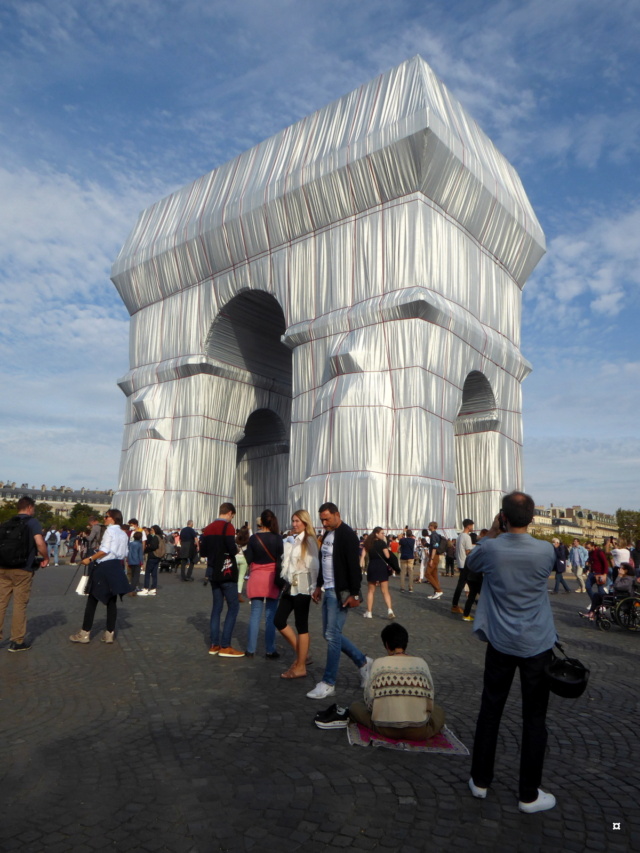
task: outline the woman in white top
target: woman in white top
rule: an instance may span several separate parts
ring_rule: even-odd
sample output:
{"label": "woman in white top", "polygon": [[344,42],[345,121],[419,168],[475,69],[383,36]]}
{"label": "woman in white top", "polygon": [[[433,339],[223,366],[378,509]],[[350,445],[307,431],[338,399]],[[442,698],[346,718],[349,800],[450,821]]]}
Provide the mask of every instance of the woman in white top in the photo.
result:
{"label": "woman in white top", "polygon": [[[280,676],[287,679],[306,677],[306,666],[310,641],[308,629],[308,618],[311,595],[316,586],[319,564],[317,539],[309,513],[305,510],[297,510],[292,516],[292,529],[295,536],[293,543],[285,542],[281,575],[287,585],[280,599],[274,622],[275,626],[294,649],[296,658],[292,666]],[[287,619],[293,610],[297,635],[287,623]]]}
{"label": "woman in white top", "polygon": [[72,642],[88,643],[98,601],[104,603],[107,608],[106,629],[102,638],[102,642],[113,643],[117,616],[117,596],[126,594],[133,590],[126,577],[124,560],[128,552],[128,536],[122,528],[123,520],[121,512],[116,509],[109,509],[105,517],[106,529],[102,538],[99,550],[93,555],[82,560],[82,564],[91,566],[87,588],[88,595],[82,629],[69,638]]}

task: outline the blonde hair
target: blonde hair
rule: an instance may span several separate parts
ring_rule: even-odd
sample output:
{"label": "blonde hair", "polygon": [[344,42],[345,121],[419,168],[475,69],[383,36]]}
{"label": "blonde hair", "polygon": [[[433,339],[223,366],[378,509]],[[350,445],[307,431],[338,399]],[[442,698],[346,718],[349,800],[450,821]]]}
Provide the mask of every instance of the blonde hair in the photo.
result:
{"label": "blonde hair", "polygon": [[312,550],[317,557],[318,552],[318,547],[316,534],[313,526],[311,517],[307,510],[302,509],[292,512],[292,519],[294,515],[303,523],[305,530],[305,535],[302,541],[301,549],[303,558],[306,557],[309,547],[309,542],[313,542]]}

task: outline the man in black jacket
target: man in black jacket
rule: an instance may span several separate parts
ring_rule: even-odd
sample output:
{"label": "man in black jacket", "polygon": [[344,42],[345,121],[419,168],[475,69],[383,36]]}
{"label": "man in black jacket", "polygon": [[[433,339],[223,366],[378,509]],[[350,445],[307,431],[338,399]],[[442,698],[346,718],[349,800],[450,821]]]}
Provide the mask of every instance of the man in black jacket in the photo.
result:
{"label": "man in black jacket", "polygon": [[373,660],[362,653],[342,632],[349,609],[360,605],[361,570],[359,560],[359,544],[357,534],[342,521],[337,505],[325,502],[319,509],[319,516],[325,530],[320,555],[320,565],[316,588],[311,597],[317,603],[322,600],[323,634],[327,642],[327,658],[323,678],[307,696],[313,699],[323,699],[335,694],[335,686],[340,660],[340,653],[344,652],[360,669],[362,686],[364,685]]}

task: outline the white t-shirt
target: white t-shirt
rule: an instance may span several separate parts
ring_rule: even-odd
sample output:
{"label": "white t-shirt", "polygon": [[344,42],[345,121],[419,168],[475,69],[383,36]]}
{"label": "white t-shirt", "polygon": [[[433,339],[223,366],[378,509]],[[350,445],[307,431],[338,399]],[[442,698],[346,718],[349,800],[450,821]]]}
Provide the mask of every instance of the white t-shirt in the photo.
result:
{"label": "white t-shirt", "polygon": [[335,587],[335,583],[333,563],[333,551],[335,531],[331,531],[325,538],[321,550],[323,582],[324,589],[330,589]]}
{"label": "white t-shirt", "polygon": [[473,547],[473,543],[469,534],[462,531],[457,537],[456,546],[456,564],[459,569],[464,568],[467,556],[466,552],[471,551]]}
{"label": "white t-shirt", "polygon": [[621,564],[625,562],[629,562],[630,558],[630,553],[629,549],[625,548],[614,548],[611,553],[614,565],[614,566],[619,568]]}

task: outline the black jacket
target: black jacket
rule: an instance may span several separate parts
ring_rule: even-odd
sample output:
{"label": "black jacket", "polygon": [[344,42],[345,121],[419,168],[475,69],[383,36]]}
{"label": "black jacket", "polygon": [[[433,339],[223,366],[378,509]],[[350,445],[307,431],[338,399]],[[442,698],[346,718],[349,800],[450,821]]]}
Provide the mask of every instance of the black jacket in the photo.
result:
{"label": "black jacket", "polygon": [[[360,566],[359,541],[355,531],[343,522],[334,530],[333,563],[336,593],[348,591],[350,595],[359,595],[362,575]],[[322,587],[324,583],[322,569],[322,554],[320,554],[320,564],[316,587]],[[323,535],[324,540],[330,531]]]}

